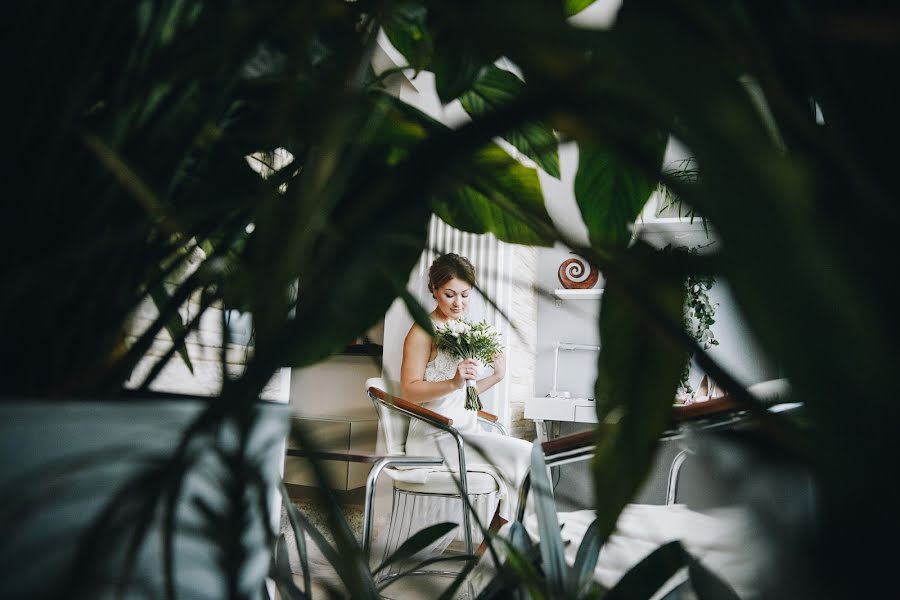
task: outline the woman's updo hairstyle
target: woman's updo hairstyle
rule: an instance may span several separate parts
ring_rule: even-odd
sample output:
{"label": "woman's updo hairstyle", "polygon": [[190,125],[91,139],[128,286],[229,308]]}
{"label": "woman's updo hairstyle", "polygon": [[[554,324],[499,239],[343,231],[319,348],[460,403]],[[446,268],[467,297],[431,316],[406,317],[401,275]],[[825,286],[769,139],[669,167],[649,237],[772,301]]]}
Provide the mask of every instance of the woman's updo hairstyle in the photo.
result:
{"label": "woman's updo hairstyle", "polygon": [[434,295],[435,290],[439,289],[449,281],[454,278],[460,279],[474,286],[476,283],[475,270],[471,262],[466,258],[454,253],[448,253],[440,256],[430,265],[428,280],[428,289]]}

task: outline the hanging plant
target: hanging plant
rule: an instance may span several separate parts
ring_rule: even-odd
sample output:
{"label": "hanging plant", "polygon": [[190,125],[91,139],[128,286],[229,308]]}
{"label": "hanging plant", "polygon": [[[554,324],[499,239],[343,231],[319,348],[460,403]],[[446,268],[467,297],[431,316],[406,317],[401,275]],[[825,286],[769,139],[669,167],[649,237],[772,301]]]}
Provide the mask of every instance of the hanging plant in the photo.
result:
{"label": "hanging plant", "polygon": [[[705,350],[719,344],[712,329],[715,322],[715,314],[718,303],[711,303],[709,293],[716,280],[710,275],[688,275],[684,282],[686,296],[684,313],[682,320],[684,328],[699,345]],[[693,354],[688,352],[681,372],[677,396],[682,397],[688,396],[693,398],[694,391],[689,382],[690,364]],[[685,252],[696,255],[704,246],[696,246],[692,248],[668,245],[663,248],[664,251]]]}

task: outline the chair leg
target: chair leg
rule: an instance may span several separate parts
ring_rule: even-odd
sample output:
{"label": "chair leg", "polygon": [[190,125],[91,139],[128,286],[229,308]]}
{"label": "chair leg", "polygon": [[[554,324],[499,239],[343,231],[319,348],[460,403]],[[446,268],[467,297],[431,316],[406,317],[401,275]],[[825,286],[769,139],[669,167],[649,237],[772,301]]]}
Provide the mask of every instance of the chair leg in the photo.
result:
{"label": "chair leg", "polygon": [[[393,494],[391,514],[385,539],[385,545],[383,550],[382,561],[384,561],[399,544],[402,537],[402,530],[404,522],[403,514],[404,516],[407,499],[405,494],[400,494],[395,487]],[[380,574],[381,577],[391,574],[389,572]]]}
{"label": "chair leg", "polygon": [[666,495],[665,505],[674,505],[677,501],[677,496],[680,472],[683,464],[687,457],[692,453],[690,449],[684,448],[674,458],[670,467],[667,480]]}
{"label": "chair leg", "polygon": [[[502,526],[508,523],[508,521],[499,515],[499,502],[492,519],[489,528],[490,533],[494,534],[498,533]],[[491,535],[485,535],[481,543],[474,553],[478,557],[482,556],[487,549]]]}

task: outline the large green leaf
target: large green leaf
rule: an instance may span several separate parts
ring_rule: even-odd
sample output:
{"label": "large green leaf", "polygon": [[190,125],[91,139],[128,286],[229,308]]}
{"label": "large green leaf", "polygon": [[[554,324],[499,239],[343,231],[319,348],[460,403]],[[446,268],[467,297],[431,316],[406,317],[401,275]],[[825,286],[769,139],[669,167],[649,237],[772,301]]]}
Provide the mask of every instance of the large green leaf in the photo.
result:
{"label": "large green leaf", "polygon": [[417,532],[401,544],[389,557],[385,558],[383,562],[373,569],[373,573],[377,573],[391,564],[403,562],[429,546],[432,543],[438,540],[446,534],[459,526],[458,523],[443,522],[425,528]]}
{"label": "large green leaf", "polygon": [[426,22],[427,14],[425,7],[417,3],[411,2],[407,3],[401,3],[388,12],[383,24],[385,33],[395,48],[405,56],[410,66],[417,71],[427,68],[430,64],[434,47],[430,32],[428,31]]}
{"label": "large green leaf", "polygon": [[577,14],[596,2],[598,0],[563,0],[563,8],[566,16],[572,16]]}
{"label": "large green leaf", "polygon": [[463,162],[460,166],[449,171],[445,183],[433,196],[434,212],[447,223],[461,230],[476,233],[493,233],[498,239],[513,243],[544,246],[552,245],[555,235],[544,201],[536,171],[526,167],[511,157],[501,147],[491,144]]}
{"label": "large green leaf", "polygon": [[551,590],[572,592],[572,580],[568,577],[569,569],[565,560],[565,552],[560,533],[560,528],[556,512],[556,506],[545,460],[542,445],[534,444],[531,455],[531,468],[530,473],[533,497],[540,537],[539,547],[547,586]]}
{"label": "large green leaf", "polygon": [[[274,563],[271,570],[272,575],[276,580],[280,594],[288,600],[306,600],[310,596],[299,589],[293,580],[293,576],[289,562],[288,551],[284,534],[280,534],[276,546]],[[305,589],[309,590],[308,584]]]}
{"label": "large green leaf", "polygon": [[[579,162],[574,185],[575,197],[592,243],[600,245],[625,245],[630,238],[629,226],[634,223],[656,186],[656,182],[642,171],[623,160],[608,147],[592,143],[579,143]],[[665,135],[651,135],[650,151],[654,156],[654,164],[661,165],[666,142]]]}
{"label": "large green leaf", "polygon": [[694,559],[689,566],[689,573],[692,586],[697,596],[698,600],[741,600],[736,592],[728,583],[711,571],[698,560]]}
{"label": "large green leaf", "polygon": [[481,69],[493,62],[493,59],[483,55],[481,49],[470,36],[460,35],[459,10],[454,4],[435,3],[430,8],[432,12],[431,29],[435,42],[430,70],[435,74],[435,86],[439,99],[446,104],[457,98],[472,87]]}
{"label": "large green leaf", "polygon": [[436,45],[432,60],[431,67],[435,75],[436,90],[441,101],[446,104],[459,97],[462,93],[471,88],[478,74],[484,65],[483,61],[476,55],[473,49],[462,40],[442,41]]}
{"label": "large green leaf", "polygon": [[[433,211],[449,224],[461,230],[476,233],[492,233],[505,242],[549,246],[558,237],[544,205],[544,200],[536,170],[524,166],[495,144],[488,144],[468,155],[446,159],[446,164],[437,173],[432,200]],[[458,134],[424,113],[393,98],[384,96],[380,100],[389,106],[384,114],[394,122],[381,136],[392,142],[387,165],[391,166],[408,159],[420,150],[417,143],[428,138],[446,140]]]}
{"label": "large green leaf", "polygon": [[595,519],[589,526],[584,535],[579,546],[573,566],[574,589],[579,597],[585,596],[593,581],[593,576],[604,540],[599,535],[600,522]]}
{"label": "large green leaf", "polygon": [[691,558],[679,541],[671,541],[657,548],[625,573],[616,585],[603,597],[607,600],[648,600],[680,569],[687,565]]}
{"label": "large green leaf", "polygon": [[[176,340],[176,350],[179,356],[192,374],[194,371],[184,339],[185,335],[185,326],[179,314],[175,313],[165,324],[165,328],[172,340]],[[149,295],[157,309],[157,311],[161,311],[171,299],[164,285],[161,283],[150,290]]]}
{"label": "large green leaf", "polygon": [[380,214],[370,215],[369,226],[343,229],[337,241],[326,235],[318,245],[323,259],[310,266],[302,282],[296,315],[287,331],[292,332],[289,338],[281,337],[286,345],[287,364],[297,367],[312,364],[343,348],[346,343],[379,321],[397,295],[424,248],[430,214],[425,202],[415,209],[407,202],[403,202]]}
{"label": "large green leaf", "polygon": [[[485,116],[511,102],[525,92],[525,83],[512,72],[490,65],[484,69],[470,90],[461,95],[459,99],[466,112],[474,118]],[[502,136],[512,145],[535,162],[546,172],[555,178],[560,176],[557,140],[552,130],[545,123],[534,122],[524,124]]]}
{"label": "large green leaf", "polygon": [[608,271],[600,317],[600,334],[603,350],[599,358],[596,392],[596,409],[600,426],[597,437],[597,449],[593,465],[596,506],[601,537],[609,536],[620,511],[634,496],[649,470],[658,439],[670,422],[671,411],[683,358],[682,352],[659,326],[660,318],[680,328],[684,293],[679,276],[656,265],[654,251],[641,244],[618,255],[614,269]]}

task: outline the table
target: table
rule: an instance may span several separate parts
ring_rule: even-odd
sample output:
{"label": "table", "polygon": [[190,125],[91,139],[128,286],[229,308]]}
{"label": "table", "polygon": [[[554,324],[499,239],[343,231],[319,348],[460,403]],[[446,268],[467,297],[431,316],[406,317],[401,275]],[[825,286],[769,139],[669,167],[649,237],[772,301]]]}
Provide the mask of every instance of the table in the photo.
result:
{"label": "table", "polygon": [[586,398],[536,397],[525,399],[524,414],[525,418],[532,419],[535,424],[537,440],[542,443],[548,440],[545,421],[588,423],[597,423],[595,400]]}

